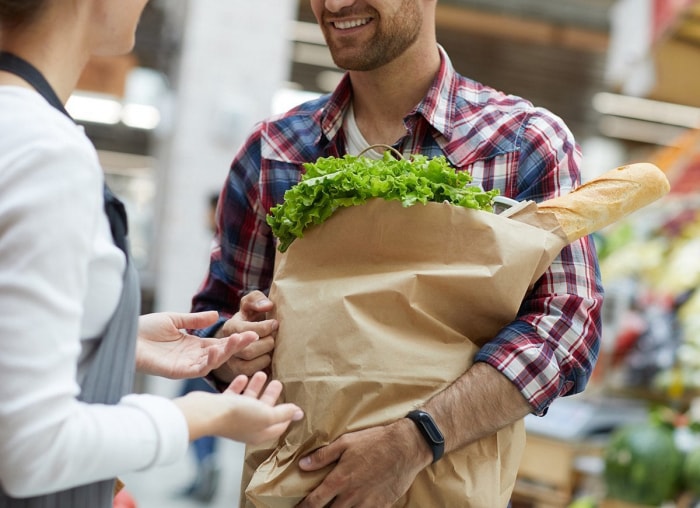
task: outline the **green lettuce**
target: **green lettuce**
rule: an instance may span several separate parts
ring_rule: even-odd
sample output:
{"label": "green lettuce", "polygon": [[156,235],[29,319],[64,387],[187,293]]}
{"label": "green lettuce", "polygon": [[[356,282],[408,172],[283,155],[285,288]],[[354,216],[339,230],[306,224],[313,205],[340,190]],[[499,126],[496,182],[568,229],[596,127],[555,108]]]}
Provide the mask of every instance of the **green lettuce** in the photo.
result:
{"label": "green lettuce", "polygon": [[360,156],[345,155],[341,158],[332,157],[320,158],[315,162],[303,164],[305,171],[299,183],[285,192],[283,202],[271,209],[266,221],[279,241],[278,248],[283,253],[296,238],[301,238],[308,227],[325,222],[338,208],[359,205],[373,198],[400,201],[404,207],[431,202],[444,202],[463,207],[493,212],[493,198],[498,194],[498,190],[484,191],[478,186],[471,184],[472,176],[464,171],[457,172],[443,156],[431,158],[416,153],[409,158],[396,159],[386,150],[382,159],[376,160]]}

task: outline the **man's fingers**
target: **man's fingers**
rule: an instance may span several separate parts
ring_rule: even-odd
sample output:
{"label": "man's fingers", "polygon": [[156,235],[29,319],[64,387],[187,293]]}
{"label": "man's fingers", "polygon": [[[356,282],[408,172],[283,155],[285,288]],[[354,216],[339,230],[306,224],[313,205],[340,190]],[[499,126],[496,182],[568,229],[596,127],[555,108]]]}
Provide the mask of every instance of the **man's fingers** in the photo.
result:
{"label": "man's fingers", "polygon": [[225,322],[221,329],[221,334],[228,335],[250,331],[257,333],[260,337],[273,336],[278,328],[278,324],[277,320],[246,321],[236,318],[231,318]]}
{"label": "man's fingers", "polygon": [[249,321],[257,321],[265,318],[265,313],[271,311],[274,307],[273,303],[260,291],[254,291],[242,297],[239,308],[240,308],[239,313],[242,319]]}
{"label": "man's fingers", "polygon": [[227,366],[231,371],[249,376],[251,376],[255,373],[267,369],[271,364],[271,356],[269,355],[264,355],[249,361],[239,359],[234,356],[229,359],[226,363]]}
{"label": "man's fingers", "polygon": [[339,460],[342,454],[342,449],[338,446],[333,446],[334,443],[320,448],[314,452],[306,456],[299,460],[299,465],[302,470],[307,471],[314,471],[325,467]]}
{"label": "man's fingers", "polygon": [[262,291],[258,290],[253,290],[248,293],[242,297],[241,301],[241,305],[245,304],[248,305],[258,301],[265,300],[269,301],[266,295]]}
{"label": "man's fingers", "polygon": [[234,354],[235,356],[240,359],[249,361],[261,356],[271,354],[274,349],[274,339],[271,337],[265,337],[252,342]]}

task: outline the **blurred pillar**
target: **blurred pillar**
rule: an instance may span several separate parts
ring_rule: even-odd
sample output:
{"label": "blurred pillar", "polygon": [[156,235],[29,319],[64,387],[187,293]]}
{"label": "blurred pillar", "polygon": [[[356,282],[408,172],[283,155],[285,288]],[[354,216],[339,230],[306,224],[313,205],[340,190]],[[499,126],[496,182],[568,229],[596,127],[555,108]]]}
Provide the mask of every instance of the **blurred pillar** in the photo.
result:
{"label": "blurred pillar", "polygon": [[257,0],[253,1],[189,0],[185,16],[179,68],[173,76],[173,97],[160,134],[157,152],[159,182],[154,236],[155,310],[188,311],[191,298],[207,271],[211,236],[208,219],[209,196],[219,191],[225,181],[230,163],[239,146],[255,122],[270,114],[273,95],[288,77],[291,65],[291,22],[295,17],[298,0]]}

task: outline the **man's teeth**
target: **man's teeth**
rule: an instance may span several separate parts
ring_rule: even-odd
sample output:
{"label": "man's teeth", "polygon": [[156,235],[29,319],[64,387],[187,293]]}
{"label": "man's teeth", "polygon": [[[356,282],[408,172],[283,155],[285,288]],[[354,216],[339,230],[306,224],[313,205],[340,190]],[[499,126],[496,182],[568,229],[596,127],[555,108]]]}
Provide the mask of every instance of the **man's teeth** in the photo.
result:
{"label": "man's teeth", "polygon": [[357,20],[344,21],[340,21],[334,22],[335,28],[343,30],[352,28],[364,25],[368,23],[370,19],[355,19]]}

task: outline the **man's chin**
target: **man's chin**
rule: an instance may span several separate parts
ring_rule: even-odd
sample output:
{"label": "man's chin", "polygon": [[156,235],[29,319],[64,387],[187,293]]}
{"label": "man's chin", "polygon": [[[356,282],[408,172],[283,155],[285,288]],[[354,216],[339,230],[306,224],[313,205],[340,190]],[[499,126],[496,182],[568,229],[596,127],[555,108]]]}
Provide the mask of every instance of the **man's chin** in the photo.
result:
{"label": "man's chin", "polygon": [[370,71],[375,69],[379,67],[379,66],[369,61],[365,58],[358,57],[356,58],[335,58],[333,59],[336,66],[342,70],[347,71]]}

